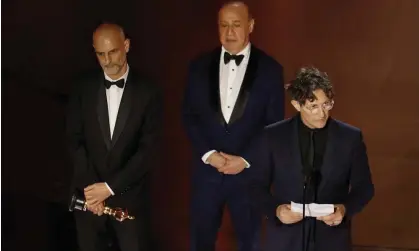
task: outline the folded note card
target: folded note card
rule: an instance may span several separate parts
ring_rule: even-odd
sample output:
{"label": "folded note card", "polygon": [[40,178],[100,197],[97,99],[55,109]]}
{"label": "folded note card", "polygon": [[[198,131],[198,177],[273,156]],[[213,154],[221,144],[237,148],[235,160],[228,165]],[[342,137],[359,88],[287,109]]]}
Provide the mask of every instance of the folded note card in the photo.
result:
{"label": "folded note card", "polygon": [[[316,217],[329,215],[333,213],[334,213],[334,205],[332,204],[321,204],[311,203],[309,204],[305,204],[305,216],[308,217]],[[303,204],[291,202],[291,211],[303,214]]]}

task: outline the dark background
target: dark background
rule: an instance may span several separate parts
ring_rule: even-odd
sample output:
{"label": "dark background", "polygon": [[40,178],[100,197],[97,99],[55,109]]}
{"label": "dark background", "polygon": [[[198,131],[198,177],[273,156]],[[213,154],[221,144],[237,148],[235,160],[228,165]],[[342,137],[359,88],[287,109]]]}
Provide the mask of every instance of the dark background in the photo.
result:
{"label": "dark background", "polygon": [[[189,163],[191,151],[180,121],[180,108],[185,82],[187,64],[191,58],[218,45],[216,25],[217,11],[223,1],[207,0],[134,0],[130,1],[88,0],[3,0],[2,5],[2,242],[4,250],[39,250],[52,237],[62,243],[71,242],[72,224],[70,215],[66,213],[68,183],[71,177],[71,166],[65,152],[64,131],[64,109],[72,78],[82,71],[97,67],[91,44],[91,33],[100,20],[116,21],[123,25],[131,39],[130,66],[153,78],[165,91],[165,129],[163,163],[154,173],[153,200],[156,250],[186,251],[188,246]],[[299,67],[312,64],[327,72],[335,86],[337,95],[333,116],[361,128],[365,136],[377,194],[363,213],[356,217],[353,230],[354,243],[360,251],[367,245],[372,250],[388,247],[404,250],[419,250],[419,108],[417,98],[419,91],[418,71],[419,63],[419,0],[360,0],[346,1],[324,0],[254,0],[248,2],[257,22],[251,40],[284,65],[286,81],[290,80]],[[227,213],[218,243],[219,250],[234,250],[234,233]],[[294,114],[288,104],[287,116]],[[50,225],[56,227],[53,232],[47,232]]]}

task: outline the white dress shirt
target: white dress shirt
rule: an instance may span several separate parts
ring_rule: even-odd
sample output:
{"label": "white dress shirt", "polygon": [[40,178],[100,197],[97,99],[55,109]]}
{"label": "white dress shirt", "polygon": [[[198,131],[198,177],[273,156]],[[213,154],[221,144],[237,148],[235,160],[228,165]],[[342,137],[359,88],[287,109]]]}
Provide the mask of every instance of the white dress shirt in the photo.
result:
{"label": "white dress shirt", "polygon": [[[231,60],[226,65],[224,62],[224,53],[228,52],[223,46],[221,51],[220,60],[219,72],[220,94],[221,108],[223,116],[227,123],[229,122],[236,102],[240,91],[241,87],[246,71],[250,56],[250,52],[251,44],[249,43],[243,50],[235,55],[244,55],[243,59],[239,66],[237,66],[235,60]],[[208,165],[207,158],[217,150],[211,150],[202,156],[202,161]],[[251,165],[244,159],[247,169]]]}
{"label": "white dress shirt", "polygon": [[[108,89],[106,89],[106,94],[108,110],[109,124],[111,138],[112,138],[114,129],[116,122],[117,117],[120,104],[124,90],[125,86],[122,88],[117,87],[119,86],[113,85]],[[119,80],[124,79],[124,83],[126,84],[127,79],[129,71],[129,65],[127,65],[127,69],[124,75],[119,78],[115,80],[111,79],[106,73],[104,73],[105,77],[105,79],[111,82],[115,82]],[[107,183],[105,182],[106,185],[113,196],[115,194],[114,193]]]}

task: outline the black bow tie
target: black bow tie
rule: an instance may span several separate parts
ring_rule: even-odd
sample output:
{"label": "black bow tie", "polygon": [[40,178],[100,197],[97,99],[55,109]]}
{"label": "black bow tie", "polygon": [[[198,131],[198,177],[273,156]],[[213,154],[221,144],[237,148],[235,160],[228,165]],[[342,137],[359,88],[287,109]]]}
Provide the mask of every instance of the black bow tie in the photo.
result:
{"label": "black bow tie", "polygon": [[104,83],[106,88],[109,89],[112,85],[116,85],[117,87],[122,88],[124,87],[125,81],[124,79],[121,79],[117,81],[113,82],[110,81],[105,79],[105,83]]}
{"label": "black bow tie", "polygon": [[227,52],[225,52],[224,55],[224,63],[227,64],[231,61],[229,60],[234,60],[237,66],[239,66],[243,59],[244,59],[244,55],[232,55]]}

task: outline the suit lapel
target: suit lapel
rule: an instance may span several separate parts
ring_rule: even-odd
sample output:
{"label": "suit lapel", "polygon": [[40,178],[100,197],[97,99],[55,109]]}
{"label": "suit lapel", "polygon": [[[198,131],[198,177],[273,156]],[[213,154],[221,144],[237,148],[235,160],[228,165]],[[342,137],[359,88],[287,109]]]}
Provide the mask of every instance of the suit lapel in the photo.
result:
{"label": "suit lapel", "polygon": [[98,119],[104,140],[105,143],[108,150],[111,148],[111,142],[110,131],[109,122],[108,109],[106,95],[106,89],[103,82],[103,78],[100,83],[100,84],[97,95],[97,111]]}
{"label": "suit lapel", "polygon": [[213,53],[212,58],[210,63],[209,78],[209,86],[210,102],[213,109],[216,115],[217,119],[221,125],[225,126],[226,122],[222,112],[221,106],[220,93],[220,62],[221,48],[217,48]]}
{"label": "suit lapel", "polygon": [[290,143],[291,149],[290,147],[292,159],[295,167],[293,170],[296,174],[302,184],[304,182],[303,167],[301,155],[301,151],[299,142],[298,127],[298,119],[299,118],[295,117],[300,115],[296,115],[292,120],[291,126]]}
{"label": "suit lapel", "polygon": [[323,158],[323,163],[320,169],[322,174],[322,179],[318,189],[319,194],[323,188],[324,188],[330,177],[330,173],[333,169],[334,167],[333,162],[334,164],[334,158],[335,152],[338,146],[339,140],[338,133],[338,129],[336,121],[331,118],[329,118],[329,122],[328,135],[325,152]]}
{"label": "suit lapel", "polygon": [[232,113],[228,124],[232,124],[240,118],[243,114],[250,95],[250,91],[255,79],[257,71],[258,65],[258,57],[259,55],[257,49],[252,45],[249,60],[241,88]]}
{"label": "suit lapel", "polygon": [[133,91],[135,90],[134,81],[132,81],[132,75],[133,74],[129,73],[119,108],[112,138],[111,143],[112,143],[112,147],[114,147],[124,128],[128,119],[131,108]]}

